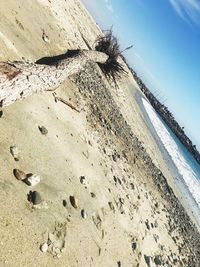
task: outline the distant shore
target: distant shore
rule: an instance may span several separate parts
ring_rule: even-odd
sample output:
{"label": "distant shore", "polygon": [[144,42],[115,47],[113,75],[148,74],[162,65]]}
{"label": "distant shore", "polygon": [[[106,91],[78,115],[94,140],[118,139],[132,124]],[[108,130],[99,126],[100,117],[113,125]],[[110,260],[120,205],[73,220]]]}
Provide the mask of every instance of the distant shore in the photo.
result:
{"label": "distant shore", "polygon": [[178,138],[181,142],[191,154],[198,164],[200,164],[200,153],[190,139],[185,133],[183,127],[180,126],[176,120],[173,115],[164,104],[161,103],[147,87],[138,76],[136,72],[131,68],[130,69],[132,74],[137,83],[141,90],[143,92],[154,108],[159,114],[165,122],[170,128]]}

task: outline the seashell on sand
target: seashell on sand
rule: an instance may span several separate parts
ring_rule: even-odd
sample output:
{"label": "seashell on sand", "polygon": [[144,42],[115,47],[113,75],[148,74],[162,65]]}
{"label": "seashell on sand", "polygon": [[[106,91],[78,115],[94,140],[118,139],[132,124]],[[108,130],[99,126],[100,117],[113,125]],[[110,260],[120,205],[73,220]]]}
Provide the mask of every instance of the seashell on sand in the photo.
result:
{"label": "seashell on sand", "polygon": [[19,152],[18,148],[14,145],[15,146],[10,146],[10,152],[13,157],[15,160],[15,161],[19,161]]}
{"label": "seashell on sand", "polygon": [[27,177],[26,174],[24,172],[18,169],[14,169],[13,172],[13,173],[16,178],[16,179],[21,180],[27,179],[25,178]]}
{"label": "seashell on sand", "polygon": [[43,41],[47,43],[49,43],[50,42],[49,37],[44,33],[46,32],[43,32],[42,37]]}
{"label": "seashell on sand", "polygon": [[44,253],[46,253],[48,250],[48,245],[49,244],[45,243],[40,246],[40,250]]}
{"label": "seashell on sand", "polygon": [[38,184],[39,182],[40,184],[40,176],[36,174],[28,174],[25,180],[25,183],[30,186],[34,186]]}
{"label": "seashell on sand", "polygon": [[71,196],[69,197],[71,205],[75,208],[77,209],[79,207],[77,198],[75,196]]}

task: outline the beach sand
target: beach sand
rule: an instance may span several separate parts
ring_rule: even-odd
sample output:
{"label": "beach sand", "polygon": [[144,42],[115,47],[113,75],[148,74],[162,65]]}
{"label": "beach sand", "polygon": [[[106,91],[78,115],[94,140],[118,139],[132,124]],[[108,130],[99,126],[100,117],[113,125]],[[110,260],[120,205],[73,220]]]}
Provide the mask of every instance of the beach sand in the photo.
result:
{"label": "beach sand", "polygon": [[[119,82],[119,88],[115,88],[105,78],[96,64],[88,63],[82,71],[66,80],[56,91],[56,95],[72,103],[80,112],[72,109],[60,101],[56,102],[51,91],[31,96],[4,109],[0,122],[1,129],[0,138],[1,153],[0,158],[0,237],[0,266],[18,267],[25,266],[97,266],[137,267],[154,266],[200,266],[199,250],[199,234],[177,199],[172,177],[155,141],[149,131],[137,101],[136,94],[144,97],[130,73]],[[24,59],[34,61],[42,57],[64,53],[69,49],[87,48],[87,43],[92,47],[96,38],[101,32],[92,18],[78,0],[58,0],[16,1],[9,0],[0,2],[0,61]],[[16,179],[12,173],[15,168],[23,171],[40,175],[42,181],[37,185],[32,187]],[[26,198],[30,191],[39,191],[43,201],[39,208],[33,206]],[[19,161],[15,161],[10,152],[10,146],[14,145],[19,149]],[[48,243],[48,253],[41,252],[40,248],[43,243]],[[75,197],[77,207],[73,207],[70,201],[70,195]],[[43,135],[39,129],[42,125],[49,131]]]}

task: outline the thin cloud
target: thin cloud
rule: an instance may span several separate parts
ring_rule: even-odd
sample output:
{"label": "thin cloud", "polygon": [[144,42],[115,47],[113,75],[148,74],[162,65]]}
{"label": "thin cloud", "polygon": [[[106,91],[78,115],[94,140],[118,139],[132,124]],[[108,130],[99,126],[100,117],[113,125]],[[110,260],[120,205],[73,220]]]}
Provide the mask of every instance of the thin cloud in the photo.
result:
{"label": "thin cloud", "polygon": [[200,1],[198,0],[169,0],[170,3],[173,8],[180,18],[189,23],[194,23],[200,25]]}

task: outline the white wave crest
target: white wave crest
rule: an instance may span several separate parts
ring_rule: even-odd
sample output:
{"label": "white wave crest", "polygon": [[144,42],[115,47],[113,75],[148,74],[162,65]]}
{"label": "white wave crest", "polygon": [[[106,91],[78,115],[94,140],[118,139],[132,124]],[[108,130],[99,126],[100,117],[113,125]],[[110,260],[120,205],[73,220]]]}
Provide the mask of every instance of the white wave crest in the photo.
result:
{"label": "white wave crest", "polygon": [[143,98],[142,97],[142,102],[153,125],[161,141],[171,157],[178,170],[178,171],[182,176],[185,183],[189,190],[192,194],[198,205],[200,208],[200,182],[197,177],[198,177],[198,175],[184,156],[180,149],[180,148],[173,138],[172,136],[151,105]]}

